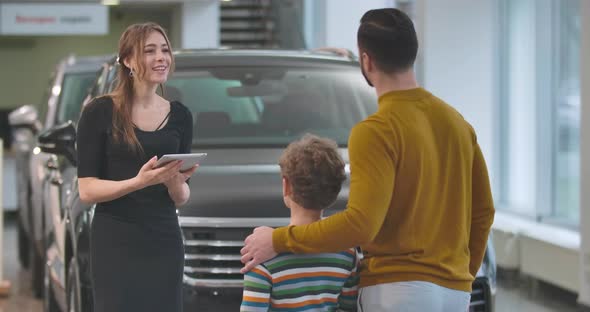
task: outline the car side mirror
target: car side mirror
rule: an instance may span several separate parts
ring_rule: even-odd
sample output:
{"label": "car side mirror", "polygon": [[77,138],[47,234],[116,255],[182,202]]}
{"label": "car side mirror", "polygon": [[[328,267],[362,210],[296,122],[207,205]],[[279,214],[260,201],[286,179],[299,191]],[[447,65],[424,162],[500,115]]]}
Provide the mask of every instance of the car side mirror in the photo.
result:
{"label": "car side mirror", "polygon": [[15,129],[24,128],[29,129],[33,134],[37,134],[41,129],[41,123],[38,118],[38,111],[34,106],[30,105],[23,105],[9,113],[8,118],[10,126]]}
{"label": "car side mirror", "polygon": [[68,121],[45,131],[40,134],[38,138],[38,143],[42,152],[65,156],[73,165],[77,165],[76,148],[75,149],[76,137],[76,129],[72,121]]}

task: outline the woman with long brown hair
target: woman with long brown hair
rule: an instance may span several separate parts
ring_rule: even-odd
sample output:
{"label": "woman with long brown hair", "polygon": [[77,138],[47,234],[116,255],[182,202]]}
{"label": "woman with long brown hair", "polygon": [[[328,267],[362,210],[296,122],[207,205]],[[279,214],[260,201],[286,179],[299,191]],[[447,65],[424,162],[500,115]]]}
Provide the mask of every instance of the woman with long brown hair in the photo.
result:
{"label": "woman with long brown hair", "polygon": [[78,178],[80,199],[84,202],[97,204],[91,228],[91,266],[95,312],[164,311],[171,312],[183,310],[181,296],[184,254],[181,234],[175,208],[185,203],[189,198],[190,190],[186,181],[196,171],[196,166],[185,172],[180,172],[180,162],[173,162],[161,167],[156,167],[157,158],[164,154],[189,153],[192,141],[192,114],[181,102],[169,102],[156,93],[173,69],[174,61],[165,31],[156,23],[132,24],[122,35],[119,42],[119,60],[118,85],[111,94],[94,99],[84,109],[78,125],[77,143],[78,157]]}

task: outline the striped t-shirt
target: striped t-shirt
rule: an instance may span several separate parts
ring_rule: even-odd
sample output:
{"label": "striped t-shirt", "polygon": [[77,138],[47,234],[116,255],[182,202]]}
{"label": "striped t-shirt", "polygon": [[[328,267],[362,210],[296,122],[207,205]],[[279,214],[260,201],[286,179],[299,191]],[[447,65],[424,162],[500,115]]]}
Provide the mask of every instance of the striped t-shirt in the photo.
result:
{"label": "striped t-shirt", "polygon": [[355,249],[350,249],[339,253],[301,254],[284,253],[256,267],[244,276],[244,290],[241,311],[255,312],[270,311],[356,311],[357,303],[358,278],[357,273],[357,254]]}

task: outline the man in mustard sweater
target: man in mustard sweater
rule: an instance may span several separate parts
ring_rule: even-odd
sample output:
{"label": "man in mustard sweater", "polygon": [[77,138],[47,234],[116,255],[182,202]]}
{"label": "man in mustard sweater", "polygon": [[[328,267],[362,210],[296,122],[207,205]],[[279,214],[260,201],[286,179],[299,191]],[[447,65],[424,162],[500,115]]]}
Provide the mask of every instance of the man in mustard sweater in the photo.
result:
{"label": "man in mustard sweater", "polygon": [[413,69],[418,47],[417,38],[412,21],[407,15],[396,9],[380,9],[366,12],[362,18],[357,37],[362,71],[370,85],[375,87],[379,100],[379,111],[353,127],[348,144],[351,173],[349,200],[345,211],[308,225],[273,229],[266,227],[257,228],[247,239],[242,251],[243,273],[282,252],[305,253],[334,252],[360,245],[364,255],[361,274],[359,304],[363,311],[466,311],[469,305],[471,285],[484,257],[487,239],[494,216],[494,208],[486,165],[474,131],[458,112],[445,102],[418,86]]}

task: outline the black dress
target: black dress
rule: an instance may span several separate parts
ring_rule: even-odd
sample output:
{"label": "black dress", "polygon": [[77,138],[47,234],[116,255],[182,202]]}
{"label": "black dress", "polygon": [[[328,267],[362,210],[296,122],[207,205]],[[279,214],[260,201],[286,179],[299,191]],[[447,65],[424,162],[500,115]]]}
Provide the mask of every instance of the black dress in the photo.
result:
{"label": "black dress", "polygon": [[[171,312],[182,311],[182,285],[184,258],[183,243],[175,206],[164,185],[159,183],[108,202],[98,203],[91,227],[91,265],[95,312],[127,312],[138,311]],[[189,110],[179,102],[171,102],[169,120],[161,129],[151,132],[134,129],[143,150],[143,155],[133,151],[127,146],[114,140],[112,133],[112,121],[113,103],[111,97],[101,97],[88,104],[84,109],[78,125],[77,139],[78,161],[78,177],[96,177],[101,179],[118,181],[135,177],[143,165],[153,156],[174,153],[189,153],[192,140],[192,116]]]}

